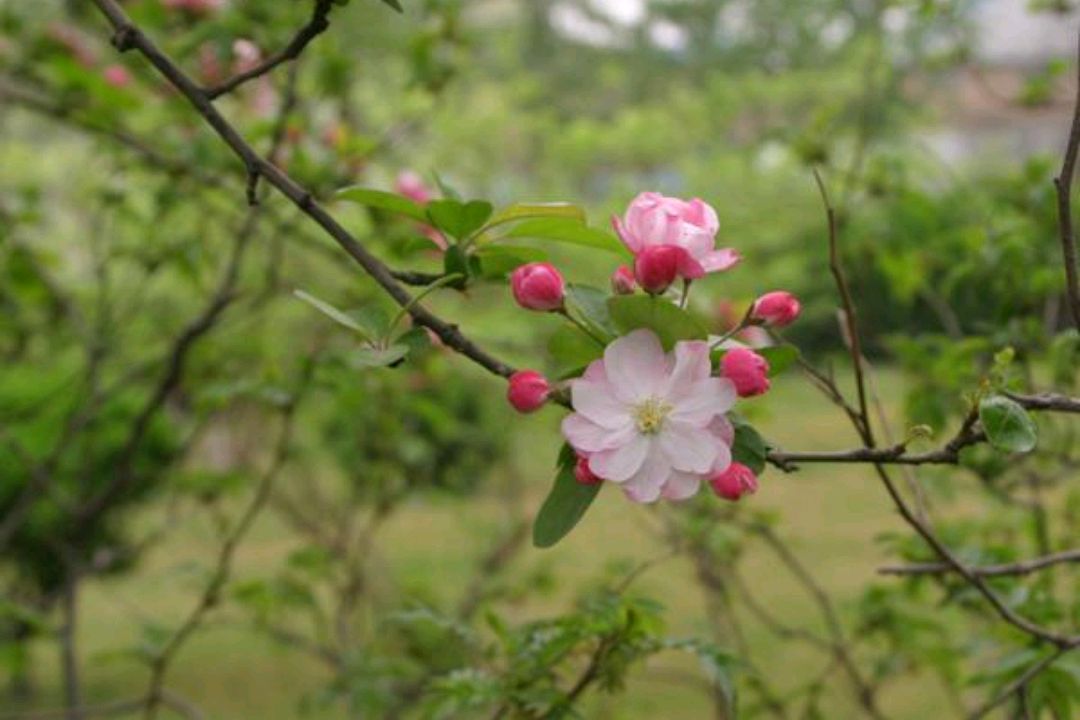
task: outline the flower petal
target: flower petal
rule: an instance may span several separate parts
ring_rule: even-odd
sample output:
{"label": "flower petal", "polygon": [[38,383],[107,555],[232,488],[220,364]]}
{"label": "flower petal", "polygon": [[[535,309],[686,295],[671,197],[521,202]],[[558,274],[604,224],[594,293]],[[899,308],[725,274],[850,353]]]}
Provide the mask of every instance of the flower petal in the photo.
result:
{"label": "flower petal", "polygon": [[604,365],[609,385],[618,399],[625,403],[633,403],[656,394],[668,372],[668,361],[658,338],[651,330],[638,329],[610,343],[604,352]]}
{"label": "flower petal", "polygon": [[636,254],[643,248],[640,239],[628,230],[620,217],[612,215],[612,221],[613,227],[616,233],[625,246],[633,253]]}
{"label": "flower petal", "polygon": [[717,447],[717,456],[708,474],[713,475],[723,472],[729,468],[733,461],[730,445],[726,443],[720,443]]}
{"label": "flower petal", "polygon": [[717,442],[717,438],[705,428],[678,422],[672,422],[669,418],[659,436],[659,443],[670,463],[676,470],[694,473],[705,473],[710,470],[717,458],[718,448],[722,443]]}
{"label": "flower petal", "polygon": [[669,396],[674,402],[674,408],[669,416],[672,421],[701,427],[707,425],[713,417],[727,412],[734,406],[737,396],[734,384],[729,379],[708,377],[690,385],[682,394]]}
{"label": "flower petal", "polygon": [[710,252],[699,259],[706,272],[718,272],[727,270],[738,264],[742,259],[738,252],[730,248],[725,248]]}
{"label": "flower petal", "polygon": [[622,486],[628,497],[635,502],[650,503],[658,499],[671,474],[671,466],[661,452],[653,452],[647,459],[640,470]]}
{"label": "flower petal", "polygon": [[578,379],[573,382],[571,388],[572,405],[575,410],[593,422],[604,427],[614,429],[621,427],[631,420],[628,406],[616,397],[610,383]]}
{"label": "flower petal", "polygon": [[651,441],[647,437],[635,433],[622,445],[595,453],[589,457],[589,466],[594,474],[604,479],[619,483],[625,482],[639,471],[650,454]]}
{"label": "flower petal", "polygon": [[675,471],[669,477],[663,488],[662,495],[664,498],[676,501],[686,500],[696,495],[700,488],[703,477],[700,475]]}
{"label": "flower petal", "polygon": [[708,344],[702,341],[683,341],[676,344],[674,352],[674,367],[663,391],[664,396],[670,399],[682,397],[690,392],[696,382],[708,378],[711,372],[711,366]]}
{"label": "flower petal", "polygon": [[563,419],[561,426],[563,436],[575,450],[588,453],[592,453],[615,448],[625,443],[633,432],[633,426],[629,421],[621,428],[612,429],[596,424],[581,414],[575,413],[569,415]]}
{"label": "flower petal", "polygon": [[711,421],[708,429],[723,443],[729,447],[733,445],[734,439],[734,428],[731,422],[726,415],[719,415]]}

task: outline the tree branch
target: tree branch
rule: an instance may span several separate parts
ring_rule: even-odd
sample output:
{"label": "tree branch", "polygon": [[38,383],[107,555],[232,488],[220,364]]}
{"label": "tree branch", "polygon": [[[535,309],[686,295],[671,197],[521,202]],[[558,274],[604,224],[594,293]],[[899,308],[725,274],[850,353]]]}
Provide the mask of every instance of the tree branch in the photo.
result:
{"label": "tree branch", "polygon": [[1080,143],[1080,91],[1078,91],[1067,145],[1060,174],[1054,179],[1057,198],[1059,233],[1066,278],[1066,292],[1068,303],[1076,328],[1080,331],[1080,278],[1078,278],[1078,265],[1075,234],[1073,226],[1071,195]]}
{"label": "tree branch", "polygon": [[306,25],[299,29],[287,46],[254,67],[203,91],[208,99],[213,100],[234,90],[245,83],[268,73],[281,64],[299,57],[309,43],[329,27],[328,15],[334,6],[333,0],[315,0],[311,17]]}
{"label": "tree branch", "polygon": [[[1080,549],[1073,549],[1017,562],[982,566],[973,566],[968,569],[974,574],[983,577],[1027,575],[1052,566],[1080,562]],[[913,564],[884,566],[878,569],[879,574],[901,576],[942,574],[953,572],[954,568],[946,563],[915,563]]]}
{"label": "tree branch", "polygon": [[136,49],[182,94],[240,159],[249,173],[257,173],[284,195],[334,239],[383,289],[394,301],[407,310],[417,324],[431,329],[445,344],[500,377],[509,377],[514,371],[512,367],[487,353],[462,334],[457,327],[440,319],[418,304],[393,276],[388,267],[372,254],[323,208],[318,203],[310,192],[295,182],[289,175],[259,156],[214,107],[207,95],[163,53],[146,35],[133,24],[116,0],[92,0],[116,31],[112,43],[122,51]]}

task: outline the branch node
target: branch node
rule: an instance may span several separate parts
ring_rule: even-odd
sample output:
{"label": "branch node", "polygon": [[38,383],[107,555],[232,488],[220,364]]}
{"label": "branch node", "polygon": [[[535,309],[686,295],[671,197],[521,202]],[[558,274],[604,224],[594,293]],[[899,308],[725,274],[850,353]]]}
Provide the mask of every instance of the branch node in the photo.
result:
{"label": "branch node", "polygon": [[136,46],[135,42],[138,30],[128,23],[117,28],[111,39],[111,44],[120,52],[125,52],[132,49]]}

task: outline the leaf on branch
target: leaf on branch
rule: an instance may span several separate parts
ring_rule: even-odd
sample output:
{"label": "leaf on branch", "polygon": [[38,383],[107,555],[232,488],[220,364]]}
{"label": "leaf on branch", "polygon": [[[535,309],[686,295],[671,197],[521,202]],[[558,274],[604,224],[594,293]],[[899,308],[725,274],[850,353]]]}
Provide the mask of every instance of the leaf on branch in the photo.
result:
{"label": "leaf on branch", "polygon": [[354,202],[369,207],[408,217],[427,224],[428,218],[423,207],[419,204],[407,198],[390,192],[360,187],[350,187],[339,191],[336,195],[338,199]]}
{"label": "leaf on branch", "polygon": [[686,311],[663,299],[645,295],[613,296],[607,300],[607,306],[614,325],[621,332],[626,333],[639,328],[647,328],[655,332],[666,350],[671,350],[677,341],[686,340],[705,340],[708,333],[703,325]]}
{"label": "leaf on branch", "polygon": [[427,218],[439,229],[460,241],[464,241],[483,226],[491,216],[493,209],[491,203],[481,200],[473,200],[465,203],[455,200],[436,200],[429,203],[427,207]]}
{"label": "leaf on branch", "polygon": [[547,548],[553,546],[569,533],[581,519],[592,503],[603,484],[586,485],[578,482],[574,477],[575,455],[565,445],[560,455],[559,467],[553,487],[543,504],[534,522],[533,531],[533,544],[539,548]]}
{"label": "leaf on branch", "polygon": [[629,251],[611,233],[586,225],[579,219],[564,217],[543,217],[525,220],[514,227],[502,237],[505,238],[532,238],[559,242],[600,249],[624,256],[629,256]]}
{"label": "leaf on branch", "polygon": [[502,209],[492,217],[485,226],[485,231],[503,224],[534,218],[561,218],[574,220],[583,225],[587,219],[584,210],[578,206],[567,203],[516,203]]}
{"label": "leaf on branch", "polygon": [[982,399],[979,404],[979,418],[990,444],[1000,450],[1008,452],[1025,453],[1035,448],[1037,441],[1037,428],[1029,413],[1021,406],[1009,398],[997,394]]}
{"label": "leaf on branch", "polygon": [[750,468],[756,475],[760,475],[766,468],[766,462],[768,451],[768,445],[755,428],[739,415],[731,414],[729,418],[734,426],[734,437],[732,449],[733,460]]}
{"label": "leaf on branch", "polygon": [[369,329],[342,311],[327,303],[301,290],[294,290],[294,296],[315,308],[336,322],[356,332],[369,341],[373,339],[369,334]]}

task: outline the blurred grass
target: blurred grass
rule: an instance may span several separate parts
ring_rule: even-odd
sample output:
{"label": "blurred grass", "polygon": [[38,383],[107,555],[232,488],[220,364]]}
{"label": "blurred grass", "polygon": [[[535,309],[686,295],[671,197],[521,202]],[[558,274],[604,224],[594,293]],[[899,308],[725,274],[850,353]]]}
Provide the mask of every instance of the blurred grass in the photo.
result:
{"label": "blurred grass", "polygon": [[[146,672],[125,650],[138,645],[138,626],[148,623],[173,628],[192,607],[208,562],[218,547],[206,518],[197,515],[179,522],[131,576],[88,583],[81,600],[80,651],[84,658],[86,695],[92,702],[134,697],[144,691]],[[902,528],[876,478],[865,467],[807,467],[789,476],[770,469],[751,503],[779,514],[779,532],[832,596],[844,620],[885,555],[873,540],[879,533]],[[237,610],[221,608],[179,654],[168,679],[168,686],[198,704],[210,718],[275,720],[299,717],[298,700],[318,690],[328,677],[315,661],[261,637]],[[428,497],[414,500],[390,521],[378,541],[375,578],[422,592],[424,588],[461,586],[492,529],[506,518],[499,499],[461,500]],[[616,561],[642,562],[665,552],[654,534],[655,510],[628,503],[618,492],[605,492],[582,524],[560,546],[544,552],[528,547],[514,572],[523,573],[549,567],[559,583],[554,592],[524,599],[509,610],[510,617],[529,619],[560,611],[583,584],[597,581]],[[624,696],[591,699],[585,717],[619,719],[711,717],[711,706],[693,659],[661,654],[635,673]],[[772,393],[746,405],[767,436],[782,447],[817,449],[844,447],[855,441],[842,414],[793,373],[778,380]],[[823,627],[817,607],[768,550],[756,542],[743,567],[743,574],[763,604],[784,622],[820,631]],[[664,603],[669,633],[708,635],[704,603],[688,562],[669,560],[643,573],[635,589]],[[757,663],[784,690],[813,677],[826,662],[820,653],[771,634],[743,611],[740,615]],[[512,422],[519,450],[514,464],[534,489],[526,504],[535,509],[544,495],[557,446],[555,410]],[[238,553],[234,579],[269,577],[297,541],[272,512],[265,512]],[[889,685],[880,700],[893,717],[932,717],[945,701],[933,682],[914,678]],[[36,707],[57,704],[55,646],[40,643],[35,649],[42,692]],[[843,679],[837,678],[828,696],[833,718],[862,717]],[[880,393],[887,407],[896,407],[902,387],[896,372],[879,372]],[[333,719],[343,714],[320,710],[304,717]],[[165,509],[150,511],[159,522]]]}

